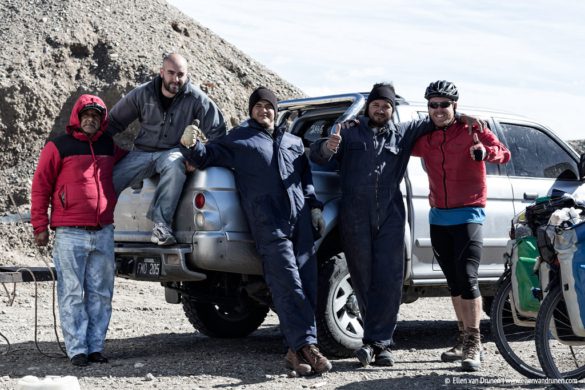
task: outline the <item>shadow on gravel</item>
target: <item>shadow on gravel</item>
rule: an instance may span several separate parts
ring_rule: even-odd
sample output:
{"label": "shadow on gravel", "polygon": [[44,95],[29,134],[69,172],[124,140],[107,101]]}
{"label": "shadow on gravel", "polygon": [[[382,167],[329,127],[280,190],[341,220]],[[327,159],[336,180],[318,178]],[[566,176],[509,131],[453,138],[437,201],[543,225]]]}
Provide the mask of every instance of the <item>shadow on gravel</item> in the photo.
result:
{"label": "shadow on gravel", "polygon": [[[234,379],[241,385],[253,385],[271,381],[273,377],[285,374],[283,358],[285,350],[278,326],[263,326],[258,330],[244,339],[215,339],[206,337],[198,333],[165,333],[122,339],[108,339],[105,353],[111,362],[107,364],[92,364],[88,367],[80,368],[72,366],[67,359],[43,357],[35,348],[33,342],[13,344],[11,353],[0,355],[0,372],[11,377],[21,377],[27,375],[43,376],[52,375],[84,377],[118,377],[143,378],[184,377],[186,381],[205,383],[205,378],[216,377],[230,378],[230,387]],[[395,335],[397,349],[413,349],[418,350],[433,349],[450,346],[455,336],[456,326],[455,321],[401,321]],[[362,388],[383,389],[391,387],[402,388],[416,386],[416,379],[410,378],[367,381],[343,386],[342,389],[355,389]],[[349,372],[361,369],[354,359],[334,360],[334,372]],[[438,385],[455,376],[463,374],[446,367],[444,375],[430,374],[437,377],[431,381]],[[58,353],[56,342],[42,342],[38,344],[43,352]],[[399,368],[384,368],[380,370],[396,370],[409,373],[408,362],[403,362],[408,364]],[[482,321],[482,333],[486,336],[489,332],[489,321]],[[429,377],[421,376],[421,380],[428,384]],[[422,354],[431,363],[434,359],[430,356]],[[4,345],[0,344],[0,353],[5,352]],[[378,370],[372,367],[364,372]]]}
{"label": "shadow on gravel", "polygon": [[[94,364],[81,368],[72,366],[65,357],[57,358],[45,357],[37,351],[33,342],[12,344],[10,353],[4,354],[6,345],[0,344],[0,374],[12,377],[57,375],[61,376],[72,375],[79,378],[88,377],[125,377],[146,378],[148,374],[156,377],[191,377],[198,382],[204,382],[206,376],[221,377],[236,379],[240,385],[250,385],[270,381],[272,377],[285,373],[283,365],[284,348],[278,327],[264,327],[245,339],[212,339],[196,333],[174,334],[152,334],[147,336],[123,339],[109,339],[106,345],[105,354],[111,361],[107,364]],[[39,342],[39,347],[44,353],[58,354],[59,350],[56,342]]]}
{"label": "shadow on gravel", "polygon": [[[457,325],[456,321],[450,320],[427,320],[423,321],[399,321],[394,337],[397,349],[433,349],[447,347],[451,347],[457,336]],[[481,332],[483,341],[493,341],[490,332],[490,324],[489,320],[483,320],[480,324]]]}
{"label": "shadow on gravel", "polygon": [[[502,377],[484,376],[479,377],[471,375],[458,374],[454,375],[435,375],[414,377],[402,378],[395,378],[371,380],[365,380],[340,386],[335,389],[340,390],[360,390],[365,389],[372,390],[401,389],[412,388],[427,389],[430,385],[433,388],[443,388],[451,390],[460,389],[479,389],[483,388],[496,389],[514,389],[518,388],[518,383],[502,383]],[[520,386],[525,389],[543,389],[542,385],[524,385]]]}

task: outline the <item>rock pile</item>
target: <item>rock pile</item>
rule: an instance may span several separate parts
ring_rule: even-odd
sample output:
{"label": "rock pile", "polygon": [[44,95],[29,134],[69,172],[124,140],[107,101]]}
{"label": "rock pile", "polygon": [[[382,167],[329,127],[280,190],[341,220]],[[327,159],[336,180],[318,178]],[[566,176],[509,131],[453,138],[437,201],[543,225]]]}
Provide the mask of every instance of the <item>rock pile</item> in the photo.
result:
{"label": "rock pile", "polygon": [[[236,125],[247,116],[247,97],[256,86],[265,85],[275,90],[280,98],[304,96],[302,92],[163,0],[95,0],[88,2],[81,0],[3,0],[0,9],[0,39],[2,46],[0,53],[0,207],[0,216],[17,211],[10,198],[25,214],[30,200],[30,183],[40,150],[48,138],[63,133],[73,104],[79,95],[86,93],[98,94],[110,108],[124,94],[139,84],[150,80],[160,67],[163,53],[178,51],[187,58],[192,82],[201,87],[221,108],[230,126]],[[127,147],[135,132],[127,131],[117,141]],[[5,237],[6,227],[0,223],[0,236]],[[0,250],[13,246],[0,243]]]}

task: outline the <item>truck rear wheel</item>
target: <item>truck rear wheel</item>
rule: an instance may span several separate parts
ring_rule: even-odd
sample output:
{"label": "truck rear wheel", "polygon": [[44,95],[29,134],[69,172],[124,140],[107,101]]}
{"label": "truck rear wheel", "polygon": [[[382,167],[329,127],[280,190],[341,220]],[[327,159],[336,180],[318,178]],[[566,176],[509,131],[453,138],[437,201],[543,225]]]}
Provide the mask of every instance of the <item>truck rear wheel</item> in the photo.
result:
{"label": "truck rear wheel", "polygon": [[258,328],[263,322],[269,310],[268,306],[262,306],[252,303],[228,304],[216,304],[204,302],[198,302],[183,295],[182,299],[183,309],[190,323],[200,332],[210,337],[229,338],[238,338],[247,336]]}
{"label": "truck rear wheel", "polygon": [[353,356],[354,351],[362,345],[363,325],[359,312],[357,300],[353,290],[344,254],[339,253],[319,264],[318,298],[316,315],[319,347],[328,356],[347,357]]}

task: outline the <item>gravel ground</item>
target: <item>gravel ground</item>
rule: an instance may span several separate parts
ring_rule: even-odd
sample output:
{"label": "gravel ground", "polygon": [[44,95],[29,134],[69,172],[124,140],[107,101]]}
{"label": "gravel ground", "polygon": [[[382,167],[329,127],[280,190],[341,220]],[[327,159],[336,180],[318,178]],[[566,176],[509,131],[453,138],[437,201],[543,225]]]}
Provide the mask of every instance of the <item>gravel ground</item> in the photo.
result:
{"label": "gravel ground", "polygon": [[[375,367],[361,368],[355,359],[334,359],[331,373],[309,378],[290,378],[283,366],[284,350],[276,316],[271,313],[261,327],[248,338],[231,340],[209,338],[195,332],[184,315],[181,306],[168,304],[164,300],[163,288],[155,283],[139,282],[117,279],[113,314],[105,353],[111,359],[109,364],[93,364],[86,368],[73,367],[64,357],[45,357],[35,349],[35,285],[31,283],[17,283],[14,303],[10,306],[8,294],[12,294],[13,284],[0,289],[0,332],[10,341],[10,347],[0,336],[0,389],[13,389],[23,376],[72,375],[78,378],[82,389],[271,389],[363,389],[411,388],[432,389],[492,388],[501,389],[540,388],[514,371],[499,355],[489,333],[489,318],[483,317],[482,326],[486,358],[481,371],[477,373],[460,372],[456,363],[444,363],[439,360],[440,353],[452,343],[456,324],[451,318],[450,301],[445,298],[422,299],[412,304],[401,306],[401,317],[395,337],[397,344],[394,354],[397,362],[394,367],[384,368]],[[45,354],[60,354],[53,330],[52,319],[52,284],[48,282],[38,283],[38,345]]]}

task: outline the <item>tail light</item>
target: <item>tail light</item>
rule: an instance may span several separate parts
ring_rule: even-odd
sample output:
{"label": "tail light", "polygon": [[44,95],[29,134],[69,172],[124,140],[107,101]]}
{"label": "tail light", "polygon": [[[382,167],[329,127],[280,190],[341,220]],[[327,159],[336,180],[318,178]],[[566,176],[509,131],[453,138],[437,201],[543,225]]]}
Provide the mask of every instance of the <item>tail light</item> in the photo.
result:
{"label": "tail light", "polygon": [[205,201],[206,201],[205,197],[203,193],[198,193],[195,197],[195,207],[199,209],[202,209],[205,205]]}

